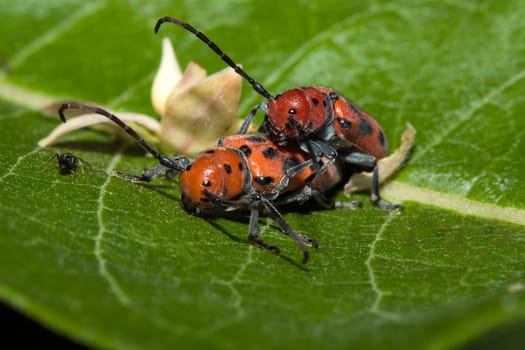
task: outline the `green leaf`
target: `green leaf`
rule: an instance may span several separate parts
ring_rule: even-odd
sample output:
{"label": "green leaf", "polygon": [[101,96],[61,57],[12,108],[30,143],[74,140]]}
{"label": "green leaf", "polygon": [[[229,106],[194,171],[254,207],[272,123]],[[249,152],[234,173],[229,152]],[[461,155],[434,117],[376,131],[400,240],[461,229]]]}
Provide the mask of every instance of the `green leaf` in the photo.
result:
{"label": "green leaf", "polygon": [[[525,140],[525,21],[525,4],[521,1],[462,1],[344,2],[335,0],[322,3],[291,1],[276,6],[275,2],[162,2],[1,1],[0,39],[3,68],[0,79],[0,183],[2,188],[0,250],[0,298],[49,327],[93,347],[126,349],[210,346],[217,348],[451,348],[499,343],[501,333],[508,347],[520,345],[525,317]],[[156,163],[133,146],[88,129],[74,133],[56,148],[40,150],[35,144],[60,122],[37,111],[42,104],[60,98],[89,100],[115,109],[153,114],[148,92],[160,55],[160,37],[151,32],[156,19],[166,14],[182,18],[202,29],[274,94],[295,86],[314,84],[333,87],[363,107],[383,125],[393,150],[408,121],[417,128],[416,147],[408,165],[382,190],[385,198],[405,204],[402,214],[388,213],[370,206],[363,194],[364,209],[352,211],[330,211],[309,207],[290,208],[284,216],[295,229],[319,240],[321,248],[311,251],[311,260],[305,267],[293,241],[279,233],[272,221],[260,221],[265,240],[282,248],[280,257],[247,244],[247,222],[224,219],[206,220],[189,216],[181,207],[177,182],[159,181],[150,186],[135,185],[107,175],[114,169],[137,174]],[[165,25],[161,34],[170,36],[183,63],[195,59],[212,73],[225,66],[206,46],[178,27]],[[93,167],[68,176],[59,175],[56,163],[48,160],[55,151],[75,153]],[[240,115],[262,100],[245,85]]]}

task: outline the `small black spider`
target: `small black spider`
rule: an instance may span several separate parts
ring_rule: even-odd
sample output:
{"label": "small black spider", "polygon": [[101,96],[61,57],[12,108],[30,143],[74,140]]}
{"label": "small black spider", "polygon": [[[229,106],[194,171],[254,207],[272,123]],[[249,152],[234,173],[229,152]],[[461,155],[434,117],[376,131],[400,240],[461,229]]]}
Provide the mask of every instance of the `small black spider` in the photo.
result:
{"label": "small black spider", "polygon": [[82,163],[87,164],[91,169],[91,166],[87,162],[76,156],[70,153],[60,153],[56,152],[50,159],[57,158],[59,170],[62,175],[67,175],[77,171],[79,167],[83,173],[83,168]]}

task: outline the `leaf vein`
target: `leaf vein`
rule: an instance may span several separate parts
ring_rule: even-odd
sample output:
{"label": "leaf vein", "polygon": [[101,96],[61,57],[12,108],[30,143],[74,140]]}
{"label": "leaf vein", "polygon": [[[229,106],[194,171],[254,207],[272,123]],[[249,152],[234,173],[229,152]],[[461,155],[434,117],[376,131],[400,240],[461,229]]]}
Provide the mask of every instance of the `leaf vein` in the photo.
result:
{"label": "leaf vein", "polygon": [[7,177],[15,175],[14,174],[14,172],[17,167],[27,158],[36,153],[41,149],[37,147],[29,152],[21,156],[19,156],[12,166],[8,169],[6,173],[0,177],[0,183],[2,183]]}
{"label": "leaf vein", "polygon": [[450,194],[435,191],[414,186],[396,181],[391,181],[381,189],[384,196],[396,201],[413,201],[428,205],[450,209],[465,215],[475,216],[487,219],[492,219],[521,225],[525,225],[525,210],[511,207],[503,207],[493,204],[479,202]]}
{"label": "leaf vein", "polygon": [[53,41],[76,24],[79,20],[92,14],[97,11],[105,5],[105,2],[86,2],[84,6],[77,11],[72,13],[46,32],[39,36],[32,42],[26,45],[11,59],[10,64],[13,68],[21,64],[30,56],[45,46]]}
{"label": "leaf vein", "polygon": [[486,94],[476,101],[472,101],[470,108],[459,116],[459,117],[455,122],[447,123],[448,127],[443,129],[443,131],[427,144],[422,146],[419,152],[418,152],[412,157],[412,161],[416,161],[421,158],[443,141],[446,140],[451,133],[462,124],[470,120],[475,114],[479,110],[491,102],[500,94],[521,80],[525,78],[525,69],[511,76],[501,84],[486,93]]}
{"label": "leaf vein", "polygon": [[370,313],[389,319],[396,320],[400,319],[400,315],[389,311],[381,310],[380,305],[383,297],[388,294],[379,288],[374,269],[372,265],[372,261],[379,256],[376,252],[376,248],[378,243],[383,240],[383,234],[390,223],[396,214],[397,213],[391,212],[385,220],[386,221],[382,224],[370,246],[369,254],[365,262],[368,273],[369,278],[369,282],[376,296],[372,304],[369,309]]}
{"label": "leaf vein", "polygon": [[[108,270],[106,264],[106,260],[104,256],[104,251],[102,245],[106,230],[103,219],[103,212],[105,207],[104,203],[104,199],[106,192],[106,190],[112,178],[109,174],[106,180],[101,187],[97,202],[98,203],[97,216],[98,226],[99,228],[97,236],[95,238],[94,254],[99,264],[99,272],[109,285],[110,289],[117,298],[120,303],[126,306],[130,303],[129,297],[124,292],[115,278]],[[121,159],[122,157],[122,152],[118,151],[110,162],[106,170],[107,173],[110,174]]]}

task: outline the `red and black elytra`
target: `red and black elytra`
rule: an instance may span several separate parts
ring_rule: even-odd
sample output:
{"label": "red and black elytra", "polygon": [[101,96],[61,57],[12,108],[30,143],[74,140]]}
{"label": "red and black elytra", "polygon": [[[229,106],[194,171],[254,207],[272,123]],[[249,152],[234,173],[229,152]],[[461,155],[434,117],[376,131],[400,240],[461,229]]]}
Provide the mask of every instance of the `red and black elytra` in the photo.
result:
{"label": "red and black elytra", "polygon": [[[357,205],[353,203],[330,202],[321,191],[320,178],[323,185],[322,190],[332,188],[341,180],[339,169],[331,163],[321,177],[317,176],[310,156],[296,145],[292,144],[281,146],[274,144],[267,135],[257,134],[227,136],[220,139],[216,148],[202,153],[194,160],[188,168],[180,172],[180,182],[183,194],[183,202],[187,210],[196,214],[205,214],[210,213],[217,209],[217,200],[224,204],[228,203],[232,208],[246,208],[246,204],[239,200],[244,194],[255,193],[260,194],[275,205],[281,205],[294,202],[304,202],[313,197],[325,206],[332,208],[353,208]],[[152,175],[147,175],[146,180],[151,179]],[[145,181],[144,175],[140,180]]]}
{"label": "red and black elytra", "polygon": [[[377,160],[386,156],[388,147],[386,138],[382,129],[378,122],[357,106],[331,89],[323,87],[305,87],[289,90],[263,103],[261,107],[267,114],[263,126],[273,137],[277,143],[285,143],[291,138],[307,137],[313,134],[332,145],[338,150],[348,148],[354,148],[362,152],[374,156]],[[333,126],[333,130],[329,129]]]}
{"label": "red and black elytra", "polygon": [[[258,246],[279,254],[279,248],[266,243],[259,237],[258,220],[260,214],[270,217],[277,223],[282,232],[294,239],[303,254],[303,263],[307,262],[309,255],[307,247],[319,247],[315,240],[297,233],[285,220],[275,206],[287,203],[305,201],[312,197],[330,208],[354,208],[356,203],[331,203],[324,196],[322,190],[337,183],[340,179],[338,170],[334,164],[329,164],[321,177],[316,176],[311,156],[292,143],[284,146],[275,145],[267,135],[235,135],[222,138],[216,148],[202,153],[192,161],[184,156],[169,157],[159,152],[148,143],[133,129],[113,114],[99,107],[76,103],[64,103],[59,109],[60,119],[65,122],[64,112],[69,109],[81,109],[107,117],[137,141],[140,146],[155,157],[159,163],[155,168],[147,170],[140,176],[117,173],[119,177],[132,181],[151,181],[153,177],[160,175],[171,177],[179,175],[183,204],[186,210],[192,214],[203,216],[217,216],[235,210],[250,210],[249,240]],[[323,186],[318,185],[322,177]]]}
{"label": "red and black elytra", "polygon": [[275,142],[280,145],[285,145],[292,140],[296,142],[315,159],[314,165],[317,173],[323,173],[327,166],[321,167],[317,163],[325,156],[332,163],[336,157],[365,171],[372,171],[371,201],[379,207],[390,210],[402,209],[401,204],[390,204],[380,199],[379,192],[377,160],[382,158],[386,155],[388,146],[384,132],[377,121],[376,121],[359,107],[330,88],[315,86],[295,88],[274,96],[268,92],[264,86],[249,75],[204,34],[185,22],[173,17],[162,17],[157,22],[154,29],[156,34],[163,23],[168,22],[183,27],[209,46],[217,55],[249,83],[255,91],[267,100],[255,106],[245,120],[238,133],[242,134],[246,133],[254,117],[259,110],[263,110],[266,115],[260,131],[268,133]]}
{"label": "red and black elytra", "polygon": [[310,195],[316,195],[320,190],[320,180],[324,185],[323,190],[328,190],[337,184],[341,179],[339,169],[332,163],[321,176],[322,180],[316,175],[310,155],[293,142],[282,146],[274,143],[268,135],[260,134],[246,134],[242,135],[234,135],[221,138],[218,144],[222,146],[237,149],[243,152],[247,159],[252,176],[254,188],[259,192],[269,194],[281,204],[297,201],[303,201],[309,199]]}

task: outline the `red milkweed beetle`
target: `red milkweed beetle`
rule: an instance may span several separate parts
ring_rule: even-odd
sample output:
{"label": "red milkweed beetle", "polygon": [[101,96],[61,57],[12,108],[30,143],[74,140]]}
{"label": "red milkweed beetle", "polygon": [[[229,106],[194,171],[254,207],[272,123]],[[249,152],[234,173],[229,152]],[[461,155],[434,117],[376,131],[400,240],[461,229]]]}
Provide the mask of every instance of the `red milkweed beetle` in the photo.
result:
{"label": "red milkweed beetle", "polygon": [[320,177],[325,185],[333,186],[339,181],[338,170],[332,163],[319,177],[312,168],[313,162],[310,156],[293,143],[281,146],[274,144],[267,135],[237,135],[225,137],[220,140],[217,147],[201,154],[193,161],[183,156],[169,157],[159,152],[148,143],[133,129],[113,114],[99,107],[76,103],[65,103],[58,110],[61,120],[65,122],[64,111],[70,109],[81,109],[107,117],[137,141],[140,146],[155,157],[160,164],[153,169],[145,170],[142,176],[134,176],[117,172],[118,177],[133,181],[148,181],[165,170],[164,176],[171,177],[178,175],[182,193],[181,198],[185,209],[192,214],[200,216],[218,216],[237,209],[250,211],[249,232],[248,239],[256,245],[272,252],[279,253],[279,248],[264,242],[259,236],[258,221],[260,213],[273,219],[278,225],[282,232],[294,239],[303,254],[303,263],[307,262],[309,256],[307,246],[319,247],[317,241],[295,231],[283,218],[275,206],[298,201],[303,202],[312,197],[327,206],[334,208],[354,208],[356,203],[333,203],[327,200],[319,186]]}
{"label": "red milkweed beetle", "polygon": [[[386,137],[379,123],[353,103],[330,88],[315,86],[295,88],[274,96],[268,92],[264,86],[249,75],[204,34],[189,24],[172,17],[162,17],[157,22],[154,29],[156,34],[163,23],[168,22],[181,26],[206,44],[226,63],[251,85],[253,89],[267,100],[255,106],[246,119],[238,133],[244,134],[259,109],[263,110],[266,115],[260,130],[268,133],[277,144],[284,145],[293,139],[298,142],[301,148],[311,154],[317,160],[326,157],[332,162],[336,157],[363,170],[373,172],[371,188],[371,201],[378,207],[390,210],[401,209],[402,205],[388,203],[380,199],[379,190],[377,160],[382,158],[386,155],[388,147]],[[320,169],[318,163],[314,163],[318,173],[322,173],[324,169]]]}

